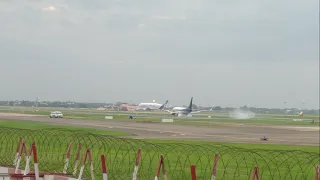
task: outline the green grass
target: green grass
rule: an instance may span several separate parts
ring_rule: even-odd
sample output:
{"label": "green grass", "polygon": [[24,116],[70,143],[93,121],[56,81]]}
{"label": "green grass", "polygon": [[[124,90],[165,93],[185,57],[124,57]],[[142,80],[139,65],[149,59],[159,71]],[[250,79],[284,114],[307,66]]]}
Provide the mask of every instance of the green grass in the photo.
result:
{"label": "green grass", "polygon": [[273,150],[282,150],[286,151],[287,150],[289,151],[296,150],[308,152],[320,153],[320,147],[318,146],[299,146],[291,145],[271,144],[258,144],[244,143],[238,142],[240,143],[222,142],[205,142],[201,141],[183,140],[178,140],[180,141],[174,140],[169,140],[151,139],[146,139],[143,141],[154,143],[173,143],[171,144],[177,143],[181,143],[195,146],[200,145],[220,145],[231,146],[241,148],[250,149]]}
{"label": "green grass", "polygon": [[240,120],[234,120],[228,119],[224,120],[218,119],[192,119],[186,120],[180,119],[182,120],[175,120],[174,124],[190,125],[199,126],[208,126],[208,127],[212,126],[223,125],[220,123],[229,123],[242,124],[261,125],[281,125],[300,126],[310,126],[314,127],[315,126],[319,126],[319,123],[315,123],[308,121],[295,121],[297,122],[290,120],[272,120],[260,119]]}
{"label": "green grass", "polygon": [[[159,141],[155,140],[149,141],[122,139],[111,137],[105,137],[79,132],[72,132],[61,129],[47,129],[39,131],[33,131],[22,129],[6,129],[0,128],[0,142],[1,146],[0,153],[0,165],[10,165],[14,157],[15,151],[17,144],[18,138],[22,137],[29,146],[32,141],[36,142],[39,159],[39,166],[41,171],[62,171],[67,147],[69,142],[72,141],[74,146],[71,152],[70,166],[67,172],[72,173],[75,160],[75,155],[77,150],[76,146],[80,143],[85,147],[91,147],[94,166],[94,170],[96,179],[101,179],[101,170],[100,155],[105,154],[107,158],[107,165],[109,173],[109,177],[113,179],[131,179],[136,155],[138,149],[142,148],[142,159],[139,170],[138,179],[153,179],[156,171],[160,155],[165,156],[165,164],[169,179],[190,179],[190,164],[196,165],[198,179],[210,179],[213,158],[216,153],[220,155],[217,171],[217,179],[236,179],[245,180],[249,179],[254,166],[258,164],[262,175],[262,179],[311,179],[314,174],[314,167],[319,161],[319,154],[310,152],[290,151],[282,151],[266,150],[252,146],[248,147],[238,147],[216,143],[208,143],[185,141]],[[84,176],[89,177],[88,165],[86,166]],[[82,149],[81,158],[84,154],[84,149]],[[25,164],[24,158],[20,165]]]}
{"label": "green grass", "polygon": [[78,127],[70,126],[63,126],[51,125],[44,123],[34,122],[18,121],[4,120],[0,120],[0,127],[16,128],[23,129],[37,130],[41,129],[52,128],[62,128],[70,130],[78,130],[87,133],[98,134],[102,135],[119,136],[130,136],[131,134],[123,132],[115,131],[103,130],[99,129],[87,128]]}
{"label": "green grass", "polygon": [[[209,179],[212,165],[212,160],[215,154],[219,154],[221,156],[218,163],[217,174],[217,179],[249,179],[251,173],[256,163],[259,165],[263,179],[304,179],[305,176],[309,180],[314,174],[314,168],[315,164],[319,163],[319,147],[299,146],[271,145],[266,145],[238,143],[220,143],[189,141],[163,140],[133,140],[116,138],[115,135],[121,135],[117,132],[103,131],[92,131],[93,129],[85,128],[65,127],[68,131],[61,129],[55,129],[60,126],[53,126],[41,123],[0,120],[0,165],[10,165],[14,157],[15,149],[17,145],[18,138],[21,137],[26,140],[28,145],[35,140],[38,149],[40,169],[42,171],[62,171],[67,147],[71,140],[76,147],[80,142],[85,147],[90,147],[92,151],[95,175],[96,179],[101,179],[101,174],[100,155],[105,154],[107,158],[107,166],[109,170],[109,177],[113,179],[131,179],[137,150],[142,148],[142,160],[139,170],[138,179],[149,179],[154,178],[160,155],[164,155],[166,168],[168,173],[169,179],[190,179],[190,173],[189,169],[191,164],[196,164],[198,179]],[[74,165],[75,155],[77,150],[75,146],[71,153],[72,155],[68,172],[71,173]],[[86,177],[90,177],[87,165],[84,175]],[[113,135],[112,137],[98,136],[100,133],[107,135]],[[81,160],[85,151],[82,148]],[[9,129],[1,128],[2,127],[9,127]],[[21,165],[25,164],[24,160]],[[305,152],[297,151],[301,150]]]}
{"label": "green grass", "polygon": [[[240,143],[236,143],[224,142],[226,143],[216,142],[195,141],[187,140],[171,140],[151,139],[147,139],[143,141],[154,143],[181,143],[188,144],[196,146],[197,145],[210,145],[214,144],[232,146],[242,148],[253,149],[276,150],[299,150],[311,152],[319,152],[319,146],[294,146],[290,145],[268,144],[260,144]],[[131,134],[123,132],[115,131],[104,130],[91,128],[85,128],[70,126],[63,126],[51,125],[44,123],[36,122],[18,121],[4,120],[0,120],[0,127],[16,128],[20,129],[41,130],[41,129],[60,128],[71,130],[79,130],[85,133],[90,133],[95,134],[115,136],[130,136]]]}
{"label": "green grass", "polygon": [[[58,109],[63,112],[65,117],[77,119],[96,120],[102,120],[106,116],[113,116],[114,120],[121,121],[142,122],[146,122],[161,123],[161,118],[172,118],[176,121],[172,124],[188,125],[197,126],[221,126],[217,123],[233,123],[244,124],[242,123],[261,125],[281,125],[304,126],[319,126],[319,122],[313,123],[310,119],[318,120],[320,118],[317,116],[307,116],[301,117],[294,115],[277,115],[269,114],[271,115],[258,114],[255,118],[251,119],[240,120],[232,119],[227,114],[217,113],[211,113],[195,114],[194,117],[196,118],[177,118],[170,115],[166,113],[160,112],[110,112],[94,110],[82,110]],[[34,111],[30,108],[22,108],[21,110],[17,109],[13,110],[5,110],[1,112],[8,112],[28,114],[32,114],[43,115],[48,116],[52,110],[48,109],[42,109],[38,111]],[[129,120],[128,118],[129,114],[135,114],[135,120]],[[307,119],[303,121],[293,121],[293,119]],[[208,115],[211,115],[211,118],[208,118]],[[282,119],[275,119],[277,118],[284,118]]]}

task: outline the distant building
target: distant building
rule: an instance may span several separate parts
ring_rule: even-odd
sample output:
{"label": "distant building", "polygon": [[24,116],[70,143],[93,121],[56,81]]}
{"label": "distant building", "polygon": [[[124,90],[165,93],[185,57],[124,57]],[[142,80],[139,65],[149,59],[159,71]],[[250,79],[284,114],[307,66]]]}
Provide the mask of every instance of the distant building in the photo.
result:
{"label": "distant building", "polygon": [[136,111],[137,107],[137,106],[132,105],[128,104],[121,104],[119,108],[119,110],[124,111]]}

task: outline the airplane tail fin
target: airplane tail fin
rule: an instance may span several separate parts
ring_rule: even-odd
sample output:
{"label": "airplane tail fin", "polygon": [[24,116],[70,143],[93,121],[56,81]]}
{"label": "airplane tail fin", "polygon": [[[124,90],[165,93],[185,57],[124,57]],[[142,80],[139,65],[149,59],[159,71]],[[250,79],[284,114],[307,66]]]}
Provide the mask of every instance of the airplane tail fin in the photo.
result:
{"label": "airplane tail fin", "polygon": [[164,109],[168,102],[168,100],[158,109],[163,110]]}
{"label": "airplane tail fin", "polygon": [[193,98],[192,96],[189,106],[189,109],[192,110],[192,106]]}

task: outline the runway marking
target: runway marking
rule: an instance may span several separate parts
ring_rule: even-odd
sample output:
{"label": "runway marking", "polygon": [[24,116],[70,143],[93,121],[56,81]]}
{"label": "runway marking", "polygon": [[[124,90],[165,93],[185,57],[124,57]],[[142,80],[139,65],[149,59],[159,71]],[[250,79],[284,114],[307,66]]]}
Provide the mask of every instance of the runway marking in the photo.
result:
{"label": "runway marking", "polygon": [[[186,135],[190,135],[197,136],[197,134],[187,133],[178,132],[172,131],[165,131],[150,129],[136,127],[128,126],[112,126],[112,128],[127,129],[142,130],[151,132],[168,133],[178,134],[183,135],[181,134]],[[77,123],[75,122],[70,124],[79,125],[87,125],[97,127],[108,127],[110,126],[99,124],[93,124]]]}
{"label": "runway marking", "polygon": [[308,126],[310,127],[306,126],[308,127],[302,126],[269,126],[269,127],[277,129],[284,129],[304,131],[319,131],[320,129],[320,127],[318,126]]}
{"label": "runway marking", "polygon": [[[158,132],[161,134],[167,133],[171,133],[172,135],[169,136],[173,137],[177,137],[177,135],[179,135],[190,138],[201,138],[206,137],[219,138],[230,139],[243,140],[260,141],[260,138],[239,137],[220,135],[201,134],[185,133],[173,131],[164,131],[152,129],[148,129],[141,127],[142,128],[137,127],[127,126],[112,126],[112,128],[125,129],[139,130],[151,132]],[[110,126],[105,125],[101,124],[97,124],[81,123],[74,122],[70,124],[85,125],[86,125],[98,127],[109,127],[110,129]],[[277,142],[291,142],[287,140],[275,139],[273,140],[269,138],[270,140],[268,141]],[[310,136],[308,139],[311,138]]]}

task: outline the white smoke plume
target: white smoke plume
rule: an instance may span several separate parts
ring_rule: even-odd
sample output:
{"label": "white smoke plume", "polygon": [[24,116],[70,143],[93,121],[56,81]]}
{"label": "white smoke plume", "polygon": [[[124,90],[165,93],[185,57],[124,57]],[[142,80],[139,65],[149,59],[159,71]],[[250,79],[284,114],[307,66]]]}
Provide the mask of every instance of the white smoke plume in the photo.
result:
{"label": "white smoke plume", "polygon": [[235,109],[235,110],[229,113],[229,116],[234,119],[250,119],[255,117],[255,113],[252,112],[248,110]]}

